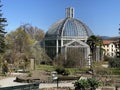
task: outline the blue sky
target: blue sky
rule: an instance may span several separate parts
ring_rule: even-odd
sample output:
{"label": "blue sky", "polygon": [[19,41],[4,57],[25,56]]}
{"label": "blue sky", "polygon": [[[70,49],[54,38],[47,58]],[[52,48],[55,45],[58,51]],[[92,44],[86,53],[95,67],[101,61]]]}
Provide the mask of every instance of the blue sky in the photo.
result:
{"label": "blue sky", "polygon": [[73,7],[75,10],[75,17],[88,25],[95,35],[106,36],[118,36],[118,29],[120,26],[120,0],[1,0],[3,5],[2,10],[3,13],[3,17],[7,18],[8,24],[7,28],[6,26],[6,31],[9,32],[14,30],[20,26],[21,25],[28,23],[32,25],[42,29],[46,32],[51,25],[57,21],[61,19],[65,18],[65,8],[69,7]]}

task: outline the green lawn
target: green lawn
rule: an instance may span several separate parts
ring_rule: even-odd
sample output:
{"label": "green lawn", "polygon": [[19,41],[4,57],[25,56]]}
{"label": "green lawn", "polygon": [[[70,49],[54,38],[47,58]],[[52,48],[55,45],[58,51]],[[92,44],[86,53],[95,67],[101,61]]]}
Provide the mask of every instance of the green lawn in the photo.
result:
{"label": "green lawn", "polygon": [[[53,71],[57,68],[56,67],[49,65],[37,65],[36,68],[36,70],[42,70],[49,71]],[[75,68],[64,68],[70,72],[70,74],[74,74],[85,73],[87,69],[83,69]]]}
{"label": "green lawn", "polygon": [[41,70],[50,71],[54,71],[54,69],[55,71],[54,66],[48,65],[37,65],[36,68],[37,70]]}

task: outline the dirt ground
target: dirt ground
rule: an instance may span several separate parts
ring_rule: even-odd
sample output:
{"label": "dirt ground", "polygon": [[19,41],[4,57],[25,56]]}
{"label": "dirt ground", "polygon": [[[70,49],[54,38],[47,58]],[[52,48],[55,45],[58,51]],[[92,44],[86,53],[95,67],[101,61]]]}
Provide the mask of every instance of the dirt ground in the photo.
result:
{"label": "dirt ground", "polygon": [[[33,80],[37,80],[35,81],[42,83],[40,82],[45,83],[51,82],[52,78],[51,73],[49,72],[37,70],[34,71],[29,72],[31,73],[22,74],[16,75],[18,74],[14,74],[14,76],[15,78],[16,76],[17,80],[21,81],[25,82],[23,81],[28,81],[28,80],[32,81]],[[9,75],[12,76],[13,76],[13,75]]]}

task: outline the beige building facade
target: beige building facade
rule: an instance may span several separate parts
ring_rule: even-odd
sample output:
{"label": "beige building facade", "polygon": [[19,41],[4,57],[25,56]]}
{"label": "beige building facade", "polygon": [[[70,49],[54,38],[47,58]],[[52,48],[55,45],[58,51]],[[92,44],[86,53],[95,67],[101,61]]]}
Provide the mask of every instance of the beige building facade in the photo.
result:
{"label": "beige building facade", "polygon": [[119,53],[118,44],[118,40],[103,40],[103,44],[102,48],[104,49],[104,55],[110,57],[116,57],[117,53],[118,51]]}

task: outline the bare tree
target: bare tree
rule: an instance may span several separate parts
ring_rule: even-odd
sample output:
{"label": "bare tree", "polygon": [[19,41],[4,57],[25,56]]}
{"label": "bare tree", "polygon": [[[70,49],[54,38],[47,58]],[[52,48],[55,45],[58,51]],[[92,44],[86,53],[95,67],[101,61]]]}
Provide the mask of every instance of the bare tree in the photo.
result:
{"label": "bare tree", "polygon": [[65,58],[65,55],[61,54],[57,55],[59,56],[55,58],[54,61],[54,65],[65,67],[68,67],[73,68],[71,67],[83,68],[85,65],[86,61],[84,57],[84,54],[81,52],[79,48],[70,48],[67,52],[67,58]]}
{"label": "bare tree", "polygon": [[[14,31],[7,34],[6,37],[7,51],[5,55],[5,57],[8,62],[17,66],[24,67],[22,66],[27,67],[25,66],[29,65],[30,61],[30,58],[34,58],[35,59],[37,64],[40,64],[42,62],[48,63],[50,60],[46,53],[45,52],[41,47],[40,45],[40,41],[36,41],[38,40],[36,39],[32,37],[31,38],[32,32],[31,35],[25,31],[25,28],[21,27],[18,28]],[[43,38],[38,38],[41,39]]]}
{"label": "bare tree", "polygon": [[43,39],[45,34],[43,30],[38,28],[39,27],[34,27],[29,24],[26,24],[19,26],[24,29],[26,33],[28,33],[31,37],[32,38],[38,41],[41,41]]}
{"label": "bare tree", "polygon": [[22,63],[20,62],[25,62],[25,63],[29,61],[29,57],[30,53],[29,55],[30,49],[30,47],[35,41],[32,39],[31,38],[22,28],[17,28],[16,31],[10,33],[6,35],[6,41],[7,47],[7,51],[5,55],[7,60],[9,63],[13,63],[17,65],[16,66],[20,65]]}

